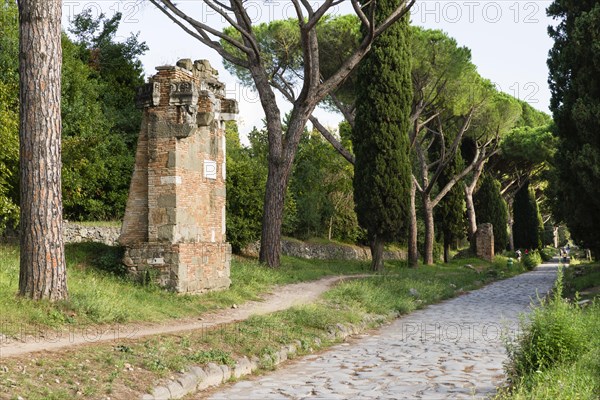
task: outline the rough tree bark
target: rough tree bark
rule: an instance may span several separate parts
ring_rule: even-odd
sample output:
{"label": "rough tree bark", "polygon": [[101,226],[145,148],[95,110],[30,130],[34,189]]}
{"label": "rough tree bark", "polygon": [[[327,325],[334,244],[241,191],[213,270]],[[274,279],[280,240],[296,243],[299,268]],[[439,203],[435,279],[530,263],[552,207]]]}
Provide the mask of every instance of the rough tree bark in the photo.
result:
{"label": "rough tree bark", "polygon": [[379,239],[376,234],[372,240],[371,239],[370,245],[372,260],[371,269],[374,271],[383,271],[384,269],[383,251],[385,242],[380,237]]}
{"label": "rough tree bark", "polygon": [[465,196],[468,224],[468,237],[471,249],[474,253],[476,251],[475,244],[475,236],[477,229],[477,222],[473,196],[479,179],[483,171],[485,163],[491,155],[485,156],[478,160],[473,169],[473,174],[470,182],[465,185]]}
{"label": "rough tree bark", "polygon": [[435,233],[434,226],[433,205],[430,198],[428,193],[422,193],[423,211],[424,220],[425,228],[424,248],[423,261],[425,265],[431,265],[434,263],[433,256],[433,250],[435,238],[434,237]]}
{"label": "rough tree bark", "polygon": [[416,209],[416,183],[413,176],[412,181],[410,197],[410,222],[409,227],[408,250],[408,263],[410,268],[414,268],[418,267],[418,242],[417,244],[418,237],[418,233]]}
{"label": "rough tree bark", "polygon": [[61,67],[62,61],[61,38],[61,0],[19,0],[20,26],[20,180],[21,212],[19,293],[23,296],[38,299],[60,300],[67,298],[66,273],[62,232],[61,158]]}

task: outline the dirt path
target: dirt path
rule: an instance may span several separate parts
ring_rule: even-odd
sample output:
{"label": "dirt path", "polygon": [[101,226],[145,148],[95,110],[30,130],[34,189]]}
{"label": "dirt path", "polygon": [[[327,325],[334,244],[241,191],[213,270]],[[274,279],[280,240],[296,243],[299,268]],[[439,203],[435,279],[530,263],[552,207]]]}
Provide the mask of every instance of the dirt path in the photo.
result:
{"label": "dirt path", "polygon": [[75,328],[65,331],[40,332],[34,335],[24,335],[17,340],[0,339],[0,358],[15,356],[38,351],[59,349],[79,345],[120,340],[126,338],[130,339],[153,335],[211,328],[218,325],[244,320],[253,315],[261,315],[283,310],[291,307],[316,301],[319,296],[335,284],[346,279],[365,277],[370,275],[354,275],[328,277],[315,281],[298,283],[275,287],[270,294],[265,295],[262,301],[249,301],[235,308],[219,310],[207,313],[194,320],[172,320],[159,324],[146,325],[132,324]]}

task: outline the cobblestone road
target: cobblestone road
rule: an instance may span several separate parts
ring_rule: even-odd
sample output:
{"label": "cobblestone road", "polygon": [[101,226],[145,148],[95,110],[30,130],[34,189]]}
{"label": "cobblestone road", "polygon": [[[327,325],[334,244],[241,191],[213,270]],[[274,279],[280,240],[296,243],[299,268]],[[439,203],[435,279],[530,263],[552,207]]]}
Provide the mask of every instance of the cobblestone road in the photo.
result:
{"label": "cobblestone road", "polygon": [[211,399],[418,399],[484,398],[495,392],[495,387],[504,381],[503,362],[506,357],[500,334],[514,335],[517,328],[518,314],[528,311],[531,300],[536,298],[536,292],[542,295],[552,288],[556,272],[556,264],[545,264],[534,271],[506,280],[494,283],[486,287],[440,304],[430,306],[399,319],[372,335],[360,337],[336,346],[323,354],[309,356],[256,380],[238,382],[213,395]]}

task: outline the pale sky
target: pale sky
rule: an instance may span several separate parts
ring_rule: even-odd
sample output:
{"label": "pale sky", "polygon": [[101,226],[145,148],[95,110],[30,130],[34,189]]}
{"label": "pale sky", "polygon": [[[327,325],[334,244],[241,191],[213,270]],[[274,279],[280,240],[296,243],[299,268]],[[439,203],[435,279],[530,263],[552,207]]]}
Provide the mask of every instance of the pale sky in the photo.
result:
{"label": "pale sky", "polygon": [[[410,16],[413,24],[443,30],[456,39],[459,45],[469,47],[472,52],[472,59],[481,75],[495,83],[500,90],[526,101],[536,108],[549,113],[548,108],[550,95],[547,83],[548,70],[546,64],[547,54],[553,43],[547,34],[547,26],[552,22],[546,15],[545,11],[551,1],[502,0],[498,1],[417,1]],[[118,10],[124,14],[118,36],[125,38],[132,32],[140,34],[138,38],[149,46],[149,50],[142,58],[146,75],[151,77],[158,65],[173,65],[180,58],[208,59],[219,72],[220,79],[226,83],[227,97],[235,98],[240,103],[240,114],[238,120],[242,136],[255,126],[262,127],[263,113],[256,93],[251,89],[242,87],[236,78],[226,73],[219,55],[184,32],[147,1],[133,0],[63,1],[63,25],[73,16],[89,7],[95,15],[104,12],[108,17]],[[257,22],[264,22],[296,16],[288,0],[249,0],[248,4],[250,17]],[[181,5],[194,18],[221,28],[225,26],[220,17],[197,0],[178,0],[177,4]],[[320,110],[315,115],[327,125],[335,127],[341,119],[340,115]],[[336,14],[347,14],[353,12],[348,4],[335,9]],[[285,112],[290,108],[280,97],[280,108]]]}

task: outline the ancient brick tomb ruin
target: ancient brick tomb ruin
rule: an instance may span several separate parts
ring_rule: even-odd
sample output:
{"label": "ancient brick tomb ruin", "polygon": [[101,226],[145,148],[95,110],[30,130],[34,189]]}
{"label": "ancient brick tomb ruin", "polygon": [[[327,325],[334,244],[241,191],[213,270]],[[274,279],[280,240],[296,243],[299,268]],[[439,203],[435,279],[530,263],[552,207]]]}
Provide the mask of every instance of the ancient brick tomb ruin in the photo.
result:
{"label": "ancient brick tomb ruin", "polygon": [[207,61],[180,60],[176,66],[157,67],[157,72],[139,92],[138,104],[143,110],[142,125],[138,140],[135,166],[119,243],[125,247],[124,264],[134,273],[154,280],[160,285],[182,293],[197,293],[229,287],[231,248],[225,238],[225,180],[226,176],[225,153],[225,121],[234,119],[237,113],[237,102],[224,97],[224,84],[218,81],[216,72]]}

